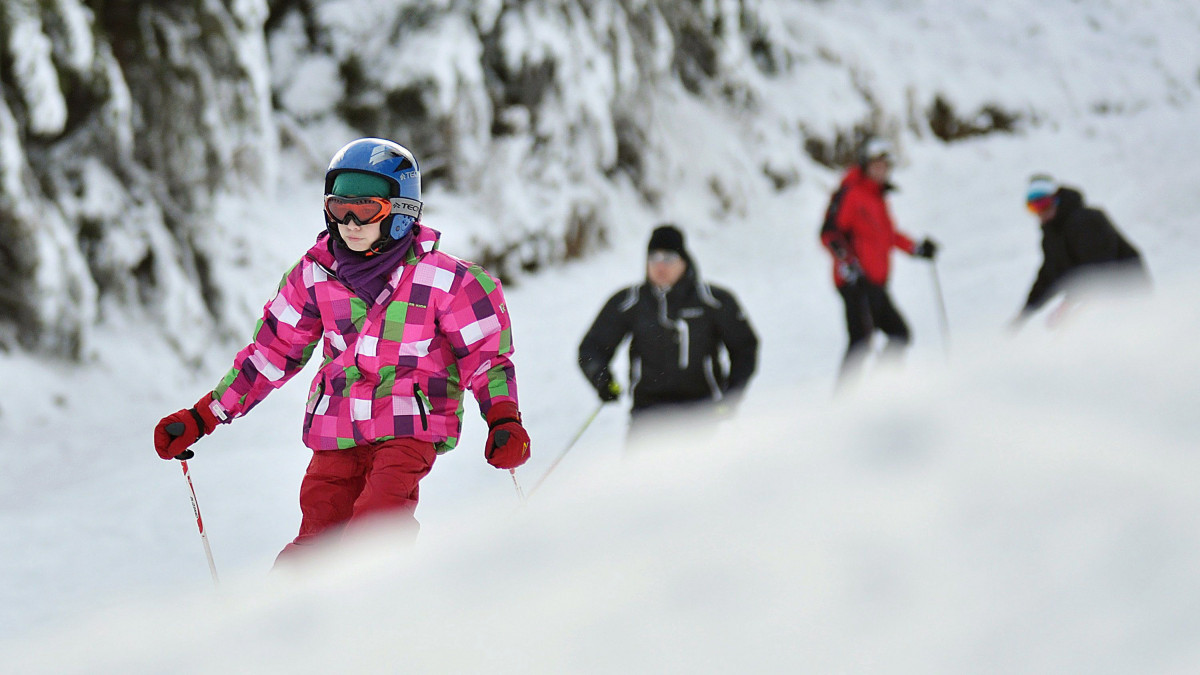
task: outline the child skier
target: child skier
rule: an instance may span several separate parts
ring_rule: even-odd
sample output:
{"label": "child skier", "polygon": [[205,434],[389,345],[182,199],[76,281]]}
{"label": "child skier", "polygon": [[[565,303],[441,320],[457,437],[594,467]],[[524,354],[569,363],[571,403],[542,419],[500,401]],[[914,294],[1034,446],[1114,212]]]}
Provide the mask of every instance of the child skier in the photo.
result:
{"label": "child skier", "polygon": [[[195,405],[162,418],[154,431],[155,448],[162,459],[174,459],[219,425],[240,417],[302,369],[320,340],[322,344],[322,364],[311,384],[303,424],[303,441],[314,453],[299,491],[302,520],[298,536],[279,554],[282,560],[325,533],[381,512],[406,520],[415,530],[419,481],[429,472],[436,456],[455,447],[460,433],[463,392],[471,390],[489,427],[484,457],[494,467],[511,470],[529,459],[529,437],[522,424],[518,404],[510,321],[499,282],[479,266],[438,251],[440,233],[421,224],[420,171],[411,151],[391,141],[368,137],[351,142],[334,155],[325,178],[325,232],[284,277],[275,297],[266,304],[252,342],[237,354],[232,367],[212,392],[204,394]],[[182,424],[183,433],[173,434],[167,430],[172,423]]]}

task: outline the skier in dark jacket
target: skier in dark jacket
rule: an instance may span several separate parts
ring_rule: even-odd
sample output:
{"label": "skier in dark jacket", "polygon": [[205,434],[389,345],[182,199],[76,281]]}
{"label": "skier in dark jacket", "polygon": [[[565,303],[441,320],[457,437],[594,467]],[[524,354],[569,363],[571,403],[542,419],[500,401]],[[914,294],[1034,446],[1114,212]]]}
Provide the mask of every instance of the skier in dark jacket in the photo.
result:
{"label": "skier in dark jacket", "polygon": [[[608,300],[579,345],[579,366],[604,402],[617,400],[621,392],[608,367],[619,345],[630,335],[630,382],[633,422],[647,417],[647,411],[670,412],[694,409],[713,402],[733,403],[741,395],[756,369],[758,338],[731,292],[703,282],[685,246],[682,232],[670,224],[654,229],[648,245],[647,279],[644,283],[621,290]],[[724,372],[719,353],[722,347],[728,352],[729,372]]]}
{"label": "skier in dark jacket", "polygon": [[1125,238],[1102,211],[1085,206],[1081,191],[1059,185],[1049,176],[1040,173],[1031,178],[1026,196],[1027,207],[1041,221],[1043,262],[1022,309],[1012,324],[1017,327],[1058,293],[1066,291],[1069,298],[1071,286],[1085,277],[1121,278],[1135,282],[1149,282],[1140,253]]}

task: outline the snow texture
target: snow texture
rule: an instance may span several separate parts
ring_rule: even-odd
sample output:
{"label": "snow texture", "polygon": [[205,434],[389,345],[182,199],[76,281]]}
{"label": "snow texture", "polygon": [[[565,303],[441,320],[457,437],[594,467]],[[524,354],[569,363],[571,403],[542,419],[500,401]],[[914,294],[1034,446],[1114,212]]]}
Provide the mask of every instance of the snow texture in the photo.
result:
{"label": "snow texture", "polygon": [[[485,427],[468,400],[463,438],[423,482],[419,542],[402,548],[386,522],[299,567],[267,573],[277,551],[296,534],[298,485],[310,455],[299,443],[305,386],[294,383],[198,445],[190,467],[222,582],[214,592],[180,469],[152,453],[153,424],[215,385],[283,273],[320,230],[320,179],[297,144],[282,149],[274,195],[220,197],[212,236],[229,245],[210,267],[243,334],[199,341],[201,306],[182,306],[163,331],[194,342],[188,349],[149,337],[144,317],[113,311],[93,333],[84,365],[47,361],[16,351],[0,355],[0,542],[0,662],[14,672],[971,672],[1192,673],[1200,664],[1200,498],[1195,495],[1200,312],[1197,139],[1200,9],[1186,3],[865,1],[795,3],[700,3],[698,10],[762,41],[717,40],[718,97],[694,95],[675,80],[646,79],[636,108],[646,111],[642,181],[596,171],[609,149],[603,105],[632,75],[587,66],[588,40],[533,3],[517,18],[491,3],[476,10],[480,26],[518,21],[529,35],[511,48],[568,59],[575,92],[555,92],[552,108],[504,113],[520,124],[581,134],[537,147],[532,130],[461,151],[487,157],[478,188],[427,190],[425,219],[457,254],[495,243],[499,222],[515,246],[542,215],[592,203],[608,222],[607,247],[571,263],[520,274],[507,286],[522,403],[534,457],[515,476],[529,494],[599,403],[575,366],[576,344],[607,296],[642,277],[646,236],[660,220],[679,222],[702,275],[736,292],[763,341],[758,373],[738,414],[705,439],[675,429],[655,451],[625,457],[622,406],[607,406],[523,507],[508,476],[482,461]],[[833,378],[844,344],[841,310],[815,230],[838,174],[803,152],[806,138],[833,140],[869,120],[881,121],[901,150],[891,209],[902,230],[943,244],[936,269],[950,320],[945,341],[929,263],[897,256],[891,290],[914,331],[914,345],[902,367],[872,366],[862,386],[834,399]],[[1040,264],[1038,227],[1021,202],[1027,176],[1044,170],[1079,188],[1142,250],[1155,281],[1153,296],[1094,300],[1066,318],[1050,305],[1016,336],[1006,332]],[[652,3],[576,3],[612,35],[611,64],[646,58],[669,70],[669,16]],[[934,137],[924,111],[940,93],[965,117],[992,103],[1023,116],[1016,130],[946,142]],[[111,257],[174,249],[150,212],[111,238]],[[352,129],[308,110],[295,129],[317,158],[331,152]],[[10,114],[0,107],[0,169],[4,183],[25,180]],[[459,60],[419,65],[443,96],[466,78]],[[272,69],[269,81],[329,91],[311,55],[299,80]],[[647,33],[620,30],[620,15],[656,15]],[[173,293],[202,304],[181,267]],[[464,23],[442,15],[427,25],[460,36]],[[85,190],[78,209],[103,208]],[[103,187],[103,170],[82,169]]]}

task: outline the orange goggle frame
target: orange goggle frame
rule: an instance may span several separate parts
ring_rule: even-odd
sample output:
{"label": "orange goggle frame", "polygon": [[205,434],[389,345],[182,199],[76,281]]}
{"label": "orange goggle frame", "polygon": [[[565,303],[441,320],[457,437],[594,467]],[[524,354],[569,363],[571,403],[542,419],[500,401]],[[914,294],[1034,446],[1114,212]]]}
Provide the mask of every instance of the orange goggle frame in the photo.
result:
{"label": "orange goggle frame", "polygon": [[334,195],[326,195],[324,201],[325,212],[329,218],[338,223],[349,224],[352,220],[361,226],[381,221],[388,216],[394,214],[403,214],[418,220],[421,210],[421,202],[406,198],[362,197],[345,197]]}

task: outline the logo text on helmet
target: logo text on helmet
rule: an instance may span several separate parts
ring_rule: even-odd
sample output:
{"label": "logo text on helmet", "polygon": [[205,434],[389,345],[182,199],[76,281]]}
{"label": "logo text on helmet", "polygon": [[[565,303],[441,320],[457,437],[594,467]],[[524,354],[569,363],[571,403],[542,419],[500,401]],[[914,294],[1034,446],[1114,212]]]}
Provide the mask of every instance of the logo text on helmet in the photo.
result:
{"label": "logo text on helmet", "polygon": [[388,160],[389,159],[397,156],[397,153],[393,150],[382,145],[377,145],[372,151],[368,162],[372,165],[376,165]]}
{"label": "logo text on helmet", "polygon": [[419,216],[422,209],[422,205],[419,201],[406,198],[392,198],[391,201],[393,206],[392,213],[401,213],[408,212]]}

